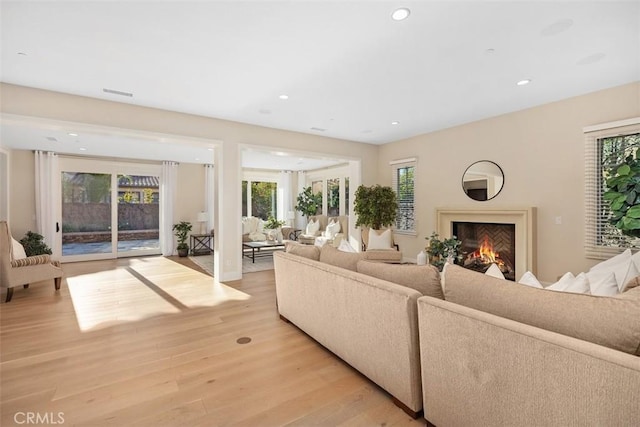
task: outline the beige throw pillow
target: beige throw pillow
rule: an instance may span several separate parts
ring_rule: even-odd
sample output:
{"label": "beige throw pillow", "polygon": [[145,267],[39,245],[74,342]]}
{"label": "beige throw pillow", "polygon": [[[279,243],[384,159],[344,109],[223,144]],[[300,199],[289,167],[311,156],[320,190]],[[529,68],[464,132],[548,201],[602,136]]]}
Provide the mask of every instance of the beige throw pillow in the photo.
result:
{"label": "beige throw pillow", "polygon": [[366,260],[362,260],[357,263],[357,271],[364,274],[411,288],[420,292],[425,296],[429,296],[441,299],[445,299],[440,282],[440,274],[436,266],[428,265],[400,264],[391,264]]}
{"label": "beige throw pillow", "polygon": [[19,241],[15,240],[15,238],[12,238],[12,250],[13,260],[17,260],[27,258],[27,256],[23,246]]}
{"label": "beige throw pillow", "polygon": [[454,265],[448,265],[445,274],[446,278],[445,299],[454,303],[490,313],[513,320],[636,355],[640,355],[640,299],[631,294],[625,298],[613,297],[601,297],[582,294],[555,292],[523,286],[509,281],[501,280]]}
{"label": "beige throw pillow", "polygon": [[321,247],[319,261],[339,267],[355,271],[357,271],[357,264],[363,257],[362,253],[350,253],[341,251],[331,245],[326,244]]}
{"label": "beige throw pillow", "polygon": [[285,251],[292,254],[300,256],[317,261],[319,260],[320,256],[320,252],[319,248],[314,245],[307,245],[296,242],[290,241],[285,242]]}

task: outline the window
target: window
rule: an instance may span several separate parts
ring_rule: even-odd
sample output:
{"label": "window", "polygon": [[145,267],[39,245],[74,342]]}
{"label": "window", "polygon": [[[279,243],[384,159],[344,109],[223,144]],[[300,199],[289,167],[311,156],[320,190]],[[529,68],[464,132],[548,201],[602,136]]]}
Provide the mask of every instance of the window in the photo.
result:
{"label": "window", "polygon": [[603,197],[604,192],[608,190],[606,181],[611,171],[629,155],[635,155],[636,150],[640,145],[640,118],[586,128],[585,159],[585,253],[587,258],[607,259],[626,248],[640,248],[640,239],[635,238],[624,235],[611,223],[611,211],[608,203]]}
{"label": "window", "polygon": [[247,216],[249,211],[251,216],[258,217],[266,221],[270,215],[277,219],[277,183],[265,181],[242,181],[242,215]]}
{"label": "window", "polygon": [[334,179],[327,179],[327,204],[328,216],[340,216],[340,181],[339,177]]}
{"label": "window", "polygon": [[323,207],[323,183],[322,179],[317,181],[312,181],[312,186],[311,184],[313,194],[319,194],[320,196],[320,205],[319,205],[317,210],[316,215],[321,215],[323,212],[322,205]]}
{"label": "window", "polygon": [[392,188],[396,191],[398,204],[398,208],[396,220],[396,232],[411,234],[415,234],[415,177],[416,159],[412,158],[391,162],[393,176],[392,177]]}

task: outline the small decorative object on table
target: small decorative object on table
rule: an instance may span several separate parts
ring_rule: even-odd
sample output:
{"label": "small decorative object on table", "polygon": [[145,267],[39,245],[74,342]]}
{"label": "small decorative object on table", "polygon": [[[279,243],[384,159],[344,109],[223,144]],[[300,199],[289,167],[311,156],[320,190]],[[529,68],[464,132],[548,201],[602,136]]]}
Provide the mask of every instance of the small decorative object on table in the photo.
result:
{"label": "small decorative object on table", "polygon": [[423,249],[417,256],[417,265],[426,265],[427,263],[427,255],[425,251]]}
{"label": "small decorative object on table", "polygon": [[271,242],[275,241],[282,242],[282,235],[281,228],[285,223],[285,221],[281,221],[274,219],[273,215],[269,215],[268,219],[266,221],[263,226],[264,229],[267,236],[267,240]]}
{"label": "small decorative object on table", "polygon": [[461,257],[459,253],[459,249],[462,243],[456,236],[446,239],[440,240],[439,235],[435,232],[433,232],[430,237],[425,238],[430,241],[429,242],[425,250],[429,257],[429,263],[437,267],[441,272],[445,262],[452,262],[459,261]]}

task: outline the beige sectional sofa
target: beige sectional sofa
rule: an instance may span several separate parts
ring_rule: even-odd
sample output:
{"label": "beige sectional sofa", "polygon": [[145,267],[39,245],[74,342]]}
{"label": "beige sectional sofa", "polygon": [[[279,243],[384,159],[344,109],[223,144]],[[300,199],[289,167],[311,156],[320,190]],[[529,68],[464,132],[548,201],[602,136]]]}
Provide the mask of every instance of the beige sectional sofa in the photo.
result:
{"label": "beige sectional sofa", "polygon": [[[468,270],[452,268],[445,273],[444,301],[438,275],[424,266],[383,264],[364,260],[365,254],[335,253],[336,248],[291,247],[274,255],[278,309],[280,314],[390,393],[398,405],[414,416],[424,409],[424,418],[439,427],[476,425],[491,426],[640,426],[640,286],[614,298],[560,293],[497,280]],[[416,278],[415,271],[423,271],[424,280]]]}
{"label": "beige sectional sofa", "polygon": [[[358,265],[363,268],[376,262],[366,260],[363,253],[344,253],[326,244],[320,250],[317,246],[301,245],[289,245],[288,250],[293,246],[301,256],[290,252],[274,252],[277,303],[280,316],[295,325],[391,394],[394,398],[394,402],[412,416],[417,417],[422,408],[417,320],[417,300],[423,294],[414,289],[358,272]],[[424,290],[429,283],[422,283]]]}

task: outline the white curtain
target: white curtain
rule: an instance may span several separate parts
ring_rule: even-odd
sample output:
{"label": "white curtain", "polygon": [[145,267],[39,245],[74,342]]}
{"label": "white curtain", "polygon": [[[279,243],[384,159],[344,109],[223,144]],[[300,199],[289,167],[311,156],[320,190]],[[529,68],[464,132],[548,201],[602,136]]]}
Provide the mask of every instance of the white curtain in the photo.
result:
{"label": "white curtain", "polygon": [[278,182],[278,220],[285,220],[287,225],[291,222],[288,221],[288,213],[293,210],[292,203],[292,195],[293,191],[292,184],[292,171],[281,171]]}
{"label": "white curtain", "polygon": [[214,200],[215,196],[215,176],[214,165],[208,164],[205,167],[205,212],[207,213],[207,217],[206,232],[208,233],[212,230],[214,226],[215,216],[215,204]]}
{"label": "white curtain", "polygon": [[56,223],[54,189],[59,179],[58,174],[59,167],[58,156],[51,152],[35,151],[35,172],[36,178],[35,182],[36,202],[36,224],[37,232],[44,237],[44,242],[52,248],[55,248],[56,228]]}
{"label": "white curtain", "polygon": [[174,254],[173,221],[174,223],[173,209],[176,200],[178,177],[178,162],[164,161],[162,167],[161,181],[160,188],[160,222],[161,248],[163,256],[169,256]]}

